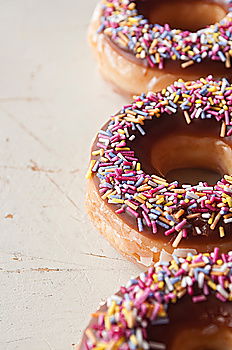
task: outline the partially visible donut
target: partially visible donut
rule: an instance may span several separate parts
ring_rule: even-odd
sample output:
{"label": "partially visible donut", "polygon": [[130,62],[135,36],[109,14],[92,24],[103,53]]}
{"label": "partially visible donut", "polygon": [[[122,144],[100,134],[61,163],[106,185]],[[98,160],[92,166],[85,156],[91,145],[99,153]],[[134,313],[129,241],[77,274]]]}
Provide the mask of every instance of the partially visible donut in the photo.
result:
{"label": "partially visible donut", "polygon": [[[214,0],[210,1],[192,0],[187,1],[179,0],[154,1],[150,0],[106,0],[100,2],[95,11],[89,29],[89,41],[97,58],[100,69],[104,76],[108,80],[121,92],[132,95],[141,93],[149,90],[158,91],[181,77],[185,80],[195,80],[200,77],[213,73],[218,78],[224,76],[228,78],[232,78],[231,67],[232,45],[232,0]],[[208,23],[217,23],[201,28],[201,22],[199,30],[189,28],[188,23],[193,22],[208,16]],[[173,25],[177,25],[176,18],[181,22],[187,22],[187,30],[176,29],[165,22],[167,20],[174,21]],[[163,12],[160,13],[161,6],[165,6]],[[163,21],[161,26],[159,20]],[[154,21],[159,24],[150,23]]]}
{"label": "partially visible donut", "polygon": [[143,349],[168,350],[232,350],[232,253],[219,255],[217,247],[213,253],[200,254],[195,256],[189,254],[186,259],[176,257],[168,264],[159,264],[155,268],[151,268],[145,273],[141,273],[138,278],[131,278],[125,287],[121,287],[120,292],[107,299],[107,303],[101,306],[99,310],[92,315],[92,319],[86,330],[81,342],[80,350],[89,349],[103,350],[108,349],[130,350]]}
{"label": "partially visible donut", "polygon": [[[92,146],[92,158],[88,174],[87,209],[97,229],[123,254],[128,258],[148,266],[159,260],[161,252],[172,254],[176,249],[193,249],[198,252],[211,251],[214,246],[219,246],[221,251],[225,252],[232,248],[232,120],[232,87],[226,79],[216,81],[210,77],[196,81],[184,82],[180,80],[158,93],[147,93],[135,98],[134,102],[125,106],[107,122],[99,132]],[[165,175],[172,169],[189,167],[213,169],[218,171],[222,177],[215,185],[210,186],[203,180],[197,184],[181,184],[176,181],[168,182]]]}

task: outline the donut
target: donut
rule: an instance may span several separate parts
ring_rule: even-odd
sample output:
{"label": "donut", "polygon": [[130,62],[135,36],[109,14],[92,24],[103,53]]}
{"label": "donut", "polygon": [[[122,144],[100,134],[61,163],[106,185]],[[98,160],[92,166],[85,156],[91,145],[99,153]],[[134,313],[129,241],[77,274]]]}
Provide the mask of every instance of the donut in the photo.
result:
{"label": "donut", "polygon": [[[111,244],[129,259],[148,266],[159,260],[161,254],[182,254],[190,249],[194,252],[210,251],[217,245],[223,253],[231,249],[232,217],[232,86],[226,79],[214,80],[212,76],[194,81],[185,82],[180,79],[158,93],[149,92],[136,97],[133,102],[122,107],[100,130],[92,145],[90,165],[87,174],[87,210],[95,226]],[[218,179],[212,186],[204,180],[194,183],[183,183],[177,180],[169,181],[166,175],[173,169],[189,168],[214,169],[218,174]]]}
{"label": "donut", "polygon": [[158,266],[149,268],[147,272],[142,272],[138,278],[131,278],[125,286],[121,287],[119,292],[108,298],[106,303],[94,314],[82,338],[80,349],[121,349],[125,349],[186,350],[206,349],[221,350],[231,350],[232,346],[232,253],[219,255],[217,247],[212,254],[207,253],[196,255],[189,254],[186,259],[176,257],[168,264],[159,264]]}
{"label": "donut", "polygon": [[216,78],[226,77],[231,79],[232,31],[232,0],[213,0],[209,1],[193,0],[168,0],[164,1],[160,0],[153,1],[149,0],[104,0],[97,6],[91,21],[88,34],[89,42],[97,59],[100,70],[105,78],[120,92],[129,95],[140,94],[149,90],[158,91],[180,78],[187,80],[196,80],[202,76],[206,76],[214,72]]}

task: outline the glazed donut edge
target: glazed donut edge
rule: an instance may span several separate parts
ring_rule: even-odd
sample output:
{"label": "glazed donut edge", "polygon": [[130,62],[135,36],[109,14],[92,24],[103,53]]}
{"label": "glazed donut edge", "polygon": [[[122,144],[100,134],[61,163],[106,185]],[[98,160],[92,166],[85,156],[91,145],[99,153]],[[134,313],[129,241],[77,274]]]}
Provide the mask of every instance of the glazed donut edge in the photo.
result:
{"label": "glazed donut edge", "polygon": [[[180,78],[180,76],[161,70],[148,67],[143,67],[119,54],[112,46],[103,33],[98,33],[98,29],[100,25],[101,8],[100,3],[95,9],[88,31],[88,41],[91,48],[97,61],[100,72],[103,77],[112,87],[116,92],[126,97],[130,97],[130,98],[143,92],[152,91],[158,91],[173,83],[176,80]],[[193,80],[197,78],[199,74],[189,74],[183,71],[181,77],[186,80]]]}
{"label": "glazed donut edge", "polygon": [[[164,88],[180,78],[187,80],[195,80],[206,73],[201,73],[197,70],[198,64],[194,65],[194,70],[190,69],[173,70],[171,71],[164,68],[160,69],[156,66],[150,67],[149,65],[145,65],[138,61],[131,58],[131,54],[121,50],[110,38],[98,29],[101,27],[102,3],[100,2],[97,6],[92,17],[88,32],[88,40],[97,60],[100,71],[104,78],[110,83],[118,93],[130,97],[150,90],[154,91],[158,91]],[[226,74],[231,78],[230,69],[227,69],[223,74],[218,71],[217,66],[211,68],[214,73],[216,79]]]}
{"label": "glazed donut edge", "polygon": [[[227,155],[229,173],[231,173],[231,122],[228,118],[231,112],[230,102],[232,89],[226,80],[216,81],[211,77],[194,82],[177,82],[161,93],[151,93],[135,98],[133,103],[125,106],[103,126],[93,144],[92,153],[92,159],[88,173],[87,210],[97,229],[126,257],[147,266],[153,265],[160,257],[170,259],[170,255],[178,250],[178,254],[187,254],[191,249],[195,252],[209,251],[216,245],[225,253],[231,246],[230,242],[232,213],[231,185],[232,177],[226,174],[213,187],[202,182],[196,185],[181,185],[176,182],[168,183],[166,179],[155,175],[150,175],[142,170],[144,165],[137,156],[134,147],[139,142],[140,148],[145,139],[150,146],[150,141],[158,137],[151,130],[159,132],[178,125],[186,132],[193,126],[192,133],[204,132],[196,136],[196,141],[205,139],[202,135],[212,127],[212,136],[207,142],[211,142],[216,136],[216,145],[220,144],[220,152],[229,152],[228,154],[220,153],[220,158]],[[187,119],[182,115],[181,119],[174,113],[173,117],[165,115],[165,110],[171,112],[167,108],[167,101],[172,102],[172,112],[174,112],[173,102],[177,97]],[[196,108],[195,101],[199,106],[199,91],[208,97],[201,100],[207,109],[206,120],[199,118],[202,108]],[[204,157],[203,162],[208,162],[210,157],[204,144]],[[195,154],[197,144],[193,143],[190,150]],[[225,103],[221,101],[223,89],[225,92]],[[212,156],[215,160],[215,152],[212,148]],[[149,149],[145,148],[145,153],[149,155]],[[223,142],[223,138],[227,139],[228,144]],[[148,129],[146,129],[147,123],[151,123]],[[167,154],[171,153],[168,145]],[[188,103],[189,112],[185,109]],[[213,96],[221,96],[219,100]],[[132,144],[128,148],[128,140]],[[161,121],[165,122],[161,128]],[[221,113],[214,111],[220,109]],[[145,134],[150,132],[150,137]],[[176,103],[176,110],[179,108]]]}
{"label": "glazed donut edge", "polygon": [[191,350],[199,349],[230,350],[232,342],[232,327],[231,323],[232,299],[231,275],[232,263],[232,253],[219,254],[219,248],[214,248],[213,252],[194,255],[189,253],[185,259],[174,256],[170,263],[159,263],[142,273],[136,278],[132,277],[125,286],[121,287],[119,292],[108,298],[106,304],[102,303],[97,311],[92,314],[92,318],[81,340],[80,349],[123,349],[127,350],[132,349],[183,350],[187,348]]}

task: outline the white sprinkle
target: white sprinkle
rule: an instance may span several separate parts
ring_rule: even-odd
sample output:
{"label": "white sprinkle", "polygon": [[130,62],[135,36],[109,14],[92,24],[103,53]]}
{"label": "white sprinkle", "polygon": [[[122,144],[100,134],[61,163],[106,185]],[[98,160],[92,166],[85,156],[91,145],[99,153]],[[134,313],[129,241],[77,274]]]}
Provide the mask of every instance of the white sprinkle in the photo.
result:
{"label": "white sprinkle", "polygon": [[194,199],[198,199],[200,197],[193,192],[187,191],[186,193],[186,197],[187,196]]}
{"label": "white sprinkle", "polygon": [[168,276],[165,276],[164,280],[165,280],[166,285],[169,291],[173,291],[174,287],[173,289],[173,285],[172,285]]}
{"label": "white sprinkle", "polygon": [[202,191],[207,190],[208,191],[213,190],[213,187],[209,187],[208,185],[208,187],[202,186],[197,186],[197,191]]}
{"label": "white sprinkle", "polygon": [[166,345],[163,343],[153,342],[149,342],[150,348],[158,350],[164,350],[166,349]]}
{"label": "white sprinkle", "polygon": [[224,219],[224,222],[227,223],[232,223],[232,218],[228,218],[230,219]]}
{"label": "white sprinkle", "polygon": [[129,138],[130,141],[133,141],[135,139],[135,135],[131,135]]}
{"label": "white sprinkle", "polygon": [[200,235],[201,233],[202,235],[202,233],[199,227],[196,226],[195,229],[198,235],[199,234]]}
{"label": "white sprinkle", "polygon": [[229,294],[221,285],[217,285],[217,291],[223,296],[227,299],[229,298]]}
{"label": "white sprinkle", "polygon": [[183,237],[183,233],[181,230],[176,237],[172,245],[175,249],[179,244],[181,240]]}
{"label": "white sprinkle", "polygon": [[209,219],[211,216],[211,214],[209,213],[202,213],[202,218],[207,219]]}
{"label": "white sprinkle", "polygon": [[200,289],[202,289],[204,284],[204,273],[203,272],[199,272],[198,277],[198,285]]}

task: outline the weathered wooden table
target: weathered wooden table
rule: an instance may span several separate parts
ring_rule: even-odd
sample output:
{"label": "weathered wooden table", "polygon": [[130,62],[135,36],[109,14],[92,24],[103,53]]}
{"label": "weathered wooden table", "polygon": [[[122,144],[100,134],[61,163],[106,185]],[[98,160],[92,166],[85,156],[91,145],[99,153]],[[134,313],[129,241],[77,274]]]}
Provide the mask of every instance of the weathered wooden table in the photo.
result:
{"label": "weathered wooden table", "polygon": [[124,283],[131,274],[138,274],[139,268],[126,261],[112,249],[104,239],[100,237],[86,216],[84,207],[85,181],[84,177],[89,156],[89,148],[92,137],[111,112],[115,112],[125,100],[112,92],[111,88],[102,80],[98,73],[86,41],[87,26],[96,1],[65,0],[48,0],[44,1],[32,0],[0,0],[0,7],[0,220],[0,350],[68,350],[79,341],[81,333],[88,321],[90,312],[95,310],[99,302],[118,288],[119,284]]}

